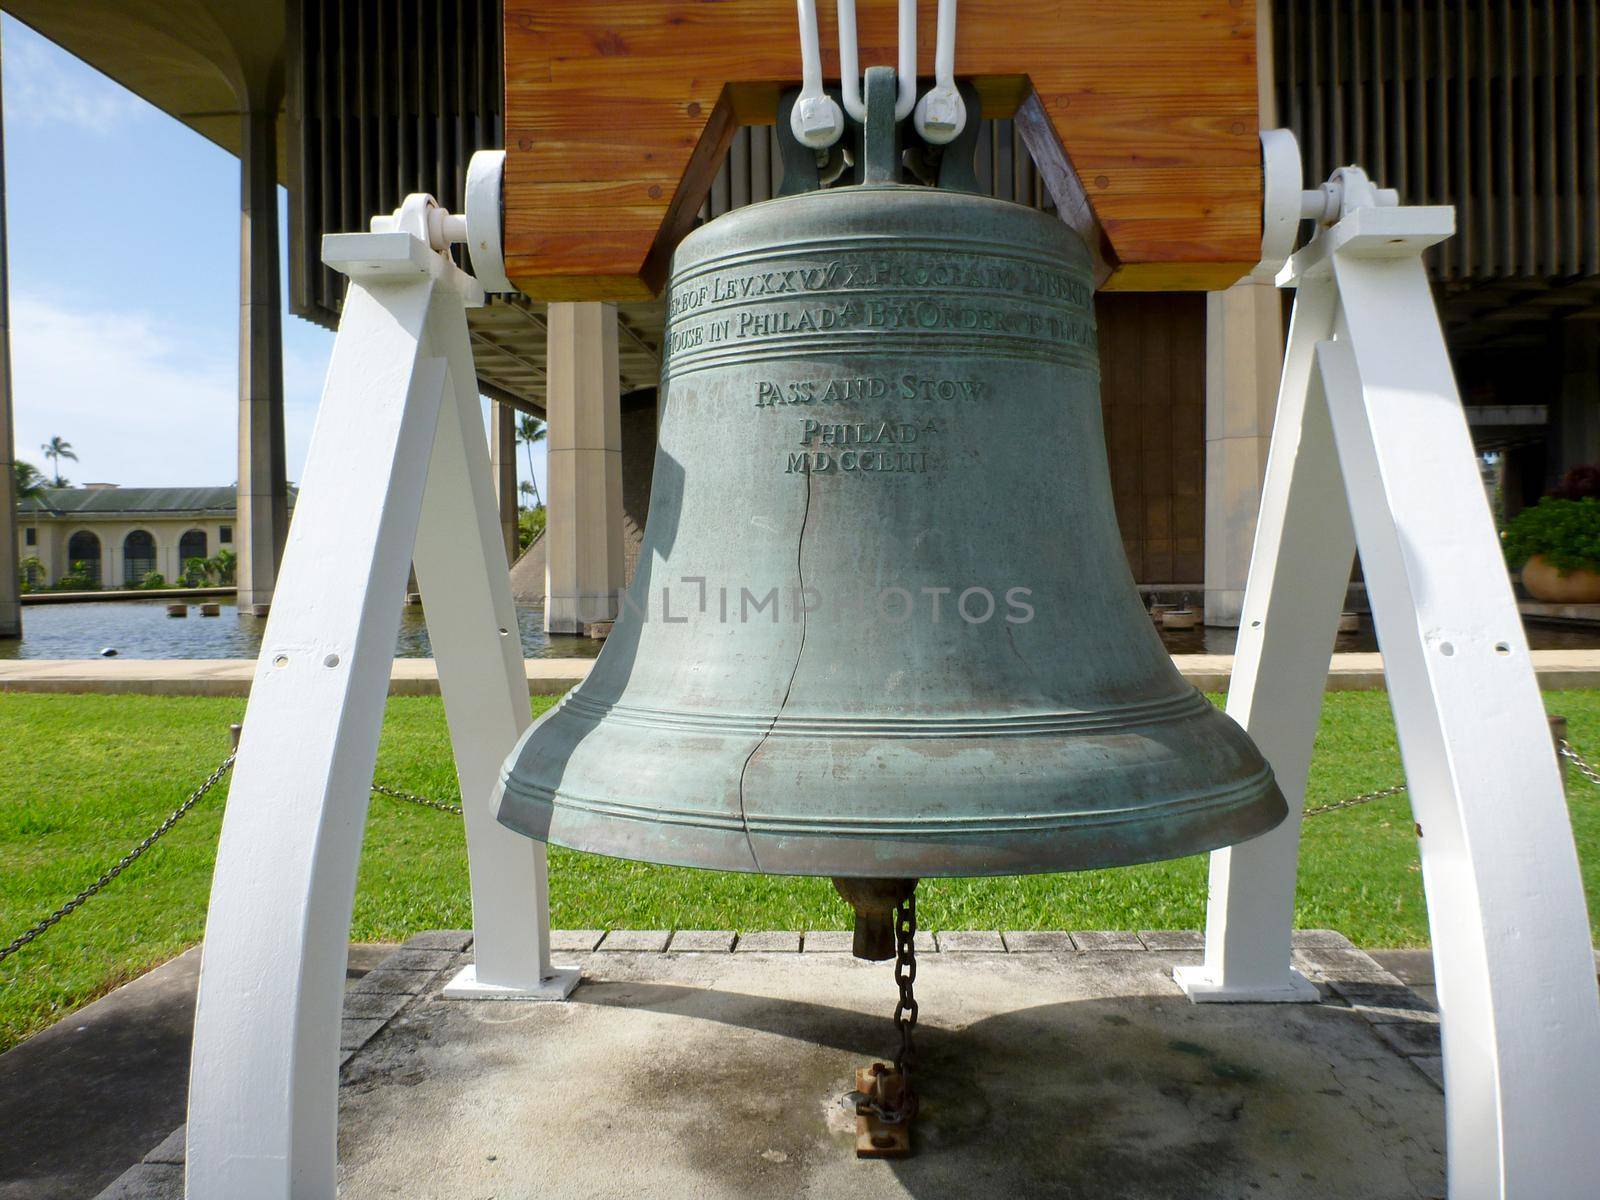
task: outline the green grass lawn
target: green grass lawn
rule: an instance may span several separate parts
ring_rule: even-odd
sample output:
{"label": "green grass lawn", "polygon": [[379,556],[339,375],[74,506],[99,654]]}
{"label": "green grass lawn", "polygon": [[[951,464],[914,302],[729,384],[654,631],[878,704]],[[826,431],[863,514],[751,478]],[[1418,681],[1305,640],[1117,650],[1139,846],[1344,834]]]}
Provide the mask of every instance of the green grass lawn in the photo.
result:
{"label": "green grass lawn", "polygon": [[[8,694],[0,703],[0,945],[55,908],[153,827],[227,754],[229,722],[240,720],[245,702],[231,699]],[[109,889],[0,967],[0,1050],[200,939],[224,794],[220,788]],[[846,928],[847,911],[826,880],[713,873],[659,867],[554,850],[551,873],[552,913],[556,926],[760,929]],[[924,883],[919,891],[919,919],[927,928],[1197,928],[1204,922],[1205,861],[1199,857],[1140,867],[1069,875]],[[1412,823],[1404,797],[1316,817],[1305,827],[1296,918],[1300,927],[1335,927],[1367,947],[1421,945],[1428,939]],[[351,931],[356,940],[397,940],[414,931],[470,925],[464,842],[459,818],[374,797]],[[1392,784],[1401,777],[1393,725],[1384,693],[1334,693],[1327,697],[1308,792],[1313,805]],[[380,782],[432,796],[455,797],[441,704],[433,698],[391,698],[376,773]],[[1589,895],[1600,901],[1600,793],[1574,775],[1568,786]],[[1547,707],[1568,717],[1574,744],[1600,757],[1600,690],[1547,693]]]}

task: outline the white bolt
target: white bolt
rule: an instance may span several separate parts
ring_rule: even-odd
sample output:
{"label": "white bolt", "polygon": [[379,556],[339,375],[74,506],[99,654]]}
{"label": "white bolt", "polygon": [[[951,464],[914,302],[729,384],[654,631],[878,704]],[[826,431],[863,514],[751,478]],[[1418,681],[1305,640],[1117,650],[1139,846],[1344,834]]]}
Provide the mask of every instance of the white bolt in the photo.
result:
{"label": "white bolt", "polygon": [[950,143],[963,129],[966,118],[965,105],[959,92],[953,87],[946,88],[935,86],[918,101],[913,117],[913,123],[919,135],[932,144],[941,145]]}
{"label": "white bolt", "polygon": [[844,128],[843,114],[838,104],[826,94],[818,96],[801,96],[795,104],[791,114],[791,129],[796,139],[809,148],[820,149],[832,146],[839,140]]}

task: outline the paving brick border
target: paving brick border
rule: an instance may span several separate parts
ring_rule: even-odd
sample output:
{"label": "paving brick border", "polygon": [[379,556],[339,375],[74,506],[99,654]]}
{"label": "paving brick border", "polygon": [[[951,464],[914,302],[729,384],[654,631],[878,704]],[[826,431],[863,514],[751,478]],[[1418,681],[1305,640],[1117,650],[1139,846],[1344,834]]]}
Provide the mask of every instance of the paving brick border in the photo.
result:
{"label": "paving brick border", "polygon": [[[1438,1012],[1399,979],[1335,930],[1303,930],[1293,933],[1292,963],[1323,993],[1323,1003],[1351,1009],[1366,1020],[1380,1040],[1443,1092]],[[433,931],[415,935],[347,989],[341,1027],[339,1063],[341,1068],[418,998],[432,991],[442,975],[458,969],[473,940],[469,931]],[[557,954],[632,953],[849,953],[852,934],[845,931],[787,931],[555,930],[550,940]],[[1029,931],[955,930],[917,933],[918,954],[1067,954],[1190,953],[1204,949],[1200,931]],[[100,1200],[182,1200],[186,1127],[180,1126],[98,1195]]]}

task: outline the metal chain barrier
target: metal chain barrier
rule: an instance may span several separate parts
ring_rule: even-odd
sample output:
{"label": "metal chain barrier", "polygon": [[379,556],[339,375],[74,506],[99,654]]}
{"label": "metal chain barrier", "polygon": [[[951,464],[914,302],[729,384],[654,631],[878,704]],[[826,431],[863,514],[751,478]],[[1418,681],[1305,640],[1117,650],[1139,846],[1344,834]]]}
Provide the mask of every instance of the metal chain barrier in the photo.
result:
{"label": "metal chain barrier", "polygon": [[231,769],[236,755],[231,752],[212,773],[166,819],[114,865],[49,915],[0,950],[0,962],[13,955],[81,906],[121,874],[167,833],[203,799]]}
{"label": "metal chain barrier", "polygon": [[[234,765],[236,755],[232,753],[157,827],[89,885],[0,950],[0,963],[17,953],[109,885],[189,813],[221,781]],[[894,1063],[908,1081],[914,1054],[912,1036],[918,1014],[913,989],[916,972],[914,941],[916,926],[914,897],[908,899],[897,914],[895,980],[900,992],[894,1018],[901,1035],[901,1046]],[[1359,806],[1375,801],[1404,794],[1409,788],[1403,783],[1304,809],[1305,818]],[[437,800],[374,782],[370,791],[386,798],[460,816],[464,812],[460,804]],[[1571,764],[1591,784],[1600,788],[1600,772],[1581,756],[1568,739],[1561,738],[1556,747],[1560,757]]]}
{"label": "metal chain barrier", "polygon": [[1408,785],[1404,783],[1356,795],[1346,799],[1306,808],[1303,813],[1304,817],[1309,817],[1343,809],[1355,807],[1377,800],[1403,794],[1408,790]]}
{"label": "metal chain barrier", "polygon": [[463,811],[461,805],[431,799],[427,797],[393,788],[374,782],[371,787],[372,792],[392,799],[429,808],[437,811],[462,815]]}
{"label": "metal chain barrier", "polygon": [[1563,738],[1559,742],[1558,751],[1561,757],[1572,764],[1587,781],[1600,788],[1600,773],[1581,756],[1567,739]]}
{"label": "metal chain barrier", "polygon": [[[142,856],[192,810],[232,769],[237,754],[231,752],[214,771],[158,826],[112,866],[58,908],[0,949],[0,963],[31,943],[100,892]],[[461,816],[462,806],[393,788],[374,782],[371,791],[391,799]]]}

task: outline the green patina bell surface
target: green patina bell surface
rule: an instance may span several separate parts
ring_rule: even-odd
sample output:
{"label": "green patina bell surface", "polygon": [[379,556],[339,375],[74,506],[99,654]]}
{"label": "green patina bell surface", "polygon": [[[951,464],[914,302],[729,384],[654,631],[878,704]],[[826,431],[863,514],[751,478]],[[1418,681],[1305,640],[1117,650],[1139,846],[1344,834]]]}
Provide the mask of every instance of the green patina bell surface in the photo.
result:
{"label": "green patina bell surface", "polygon": [[1090,262],[1081,240],[1056,217],[972,193],[870,180],[862,184],[788,196],[721,216],[684,239],[672,264],[658,457],[640,565],[614,629],[588,678],[529,730],[504,767],[501,821],[537,839],[606,855],[715,869],[884,878],[1032,873],[1129,864],[1202,852],[1264,833],[1286,813],[1269,767],[1244,732],[1179,676],[1141,604],[1117,533],[1102,429]]}

